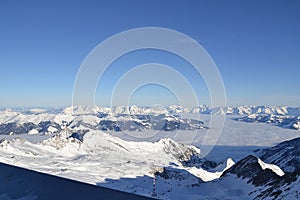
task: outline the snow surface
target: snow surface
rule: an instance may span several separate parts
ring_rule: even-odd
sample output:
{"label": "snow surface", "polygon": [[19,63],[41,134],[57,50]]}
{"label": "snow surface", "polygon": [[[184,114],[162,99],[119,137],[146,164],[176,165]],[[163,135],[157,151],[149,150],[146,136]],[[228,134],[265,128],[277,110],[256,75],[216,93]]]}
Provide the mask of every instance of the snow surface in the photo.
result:
{"label": "snow surface", "polygon": [[128,199],[134,200],[150,199],[140,196],[131,194],[96,186],[76,181],[73,181],[55,176],[47,174],[39,173],[34,171],[0,163],[0,200],[32,200],[41,199],[45,200],[64,199],[80,200],[85,199],[90,199],[88,200],[97,199],[115,199],[113,200]]}
{"label": "snow surface", "polygon": [[[37,134],[33,129],[28,132],[35,134],[5,135],[0,135],[0,139],[7,138],[0,142],[0,162],[6,163],[31,169],[96,185],[108,187],[148,196],[152,196],[154,174],[167,169],[182,178],[181,180],[175,178],[167,179],[157,177],[157,189],[158,198],[167,199],[214,199],[250,199],[249,192],[254,190],[252,186],[234,176],[227,177],[225,181],[221,178],[222,172],[232,166],[234,162],[246,156],[255,149],[275,145],[283,141],[299,137],[299,130],[286,129],[266,123],[247,123],[234,120],[237,114],[269,113],[284,114],[297,113],[298,109],[270,107],[247,107],[210,109],[206,107],[197,108],[196,110],[173,106],[167,109],[163,108],[149,108],[129,107],[101,108],[79,107],[75,109],[67,108],[60,113],[49,113],[43,110],[33,110],[29,114],[10,110],[0,111],[0,123],[16,122],[21,123],[30,122],[37,124],[43,121],[53,121],[60,124],[70,124],[71,127],[78,123],[82,124],[74,128],[74,131],[88,129],[86,125],[95,125],[99,123],[99,119],[94,112],[109,113],[108,117],[113,118],[115,113],[181,113],[183,117],[196,119],[200,118],[205,124],[209,124],[210,115],[196,113],[232,114],[227,116],[221,134],[216,143],[217,127],[209,127],[213,134],[208,135],[205,129],[191,131],[181,130],[176,130],[172,132],[160,131],[126,132],[105,132],[91,129],[84,135],[83,142],[73,138],[68,138],[67,128],[55,134],[47,135]],[[205,158],[223,164],[214,169],[205,170],[198,167],[187,167],[182,164],[182,159],[188,159],[192,153],[201,153],[201,149],[215,146]],[[265,163],[259,160],[262,169],[270,169],[281,176],[285,173],[275,165]],[[50,126],[47,131],[51,133],[58,131],[55,127]]]}
{"label": "snow surface", "polygon": [[209,171],[204,170],[201,168],[191,167],[193,168],[188,168],[187,171],[189,171],[189,172],[197,177],[201,178],[204,182],[212,181],[216,179],[220,178],[224,171],[228,169],[236,163],[230,158],[228,158],[226,162],[226,166],[222,168],[221,166],[219,167],[220,171],[209,172]]}
{"label": "snow surface", "polygon": [[32,129],[27,133],[30,134],[38,134],[40,132],[36,129]]}
{"label": "snow surface", "polygon": [[283,176],[285,173],[277,166],[273,164],[268,164],[263,162],[262,160],[258,159],[258,163],[259,163],[263,170],[268,169],[272,170],[273,172],[280,176]]}

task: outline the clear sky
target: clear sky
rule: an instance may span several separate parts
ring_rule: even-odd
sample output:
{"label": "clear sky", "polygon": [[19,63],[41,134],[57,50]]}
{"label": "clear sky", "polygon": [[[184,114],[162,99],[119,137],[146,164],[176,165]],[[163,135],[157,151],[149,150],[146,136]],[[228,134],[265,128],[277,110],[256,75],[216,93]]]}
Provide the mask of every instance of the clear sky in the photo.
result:
{"label": "clear sky", "polygon": [[[228,100],[228,104],[233,106],[242,104],[300,106],[300,1],[296,0],[262,0],[236,1],[162,1],[156,0],[84,1],[69,1],[41,0],[32,1],[0,0],[0,107],[23,106],[64,106],[71,105],[73,85],[77,71],[85,58],[92,49],[102,41],[115,34],[129,29],[141,27],[162,27],[177,30],[197,40],[206,50],[216,63],[223,78]],[[127,71],[134,66],[145,63],[154,62],[166,64],[173,67],[182,73],[192,83],[201,103],[207,104],[209,98],[203,81],[193,77],[193,72],[184,61],[166,53],[153,50],[134,52],[117,60],[111,67],[100,82],[101,86],[96,93],[96,103],[102,105],[108,105],[110,93],[118,79]],[[141,88],[133,95],[131,101],[137,104],[172,104],[176,102],[172,93],[164,88],[155,85]]]}

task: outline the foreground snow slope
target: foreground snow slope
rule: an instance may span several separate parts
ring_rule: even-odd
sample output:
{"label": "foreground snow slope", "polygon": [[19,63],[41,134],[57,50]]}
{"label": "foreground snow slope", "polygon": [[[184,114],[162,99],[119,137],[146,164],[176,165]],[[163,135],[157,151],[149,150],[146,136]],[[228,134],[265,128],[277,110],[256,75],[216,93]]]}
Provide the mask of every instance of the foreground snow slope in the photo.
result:
{"label": "foreground snow slope", "polygon": [[137,200],[150,199],[145,197],[135,195],[105,188],[91,185],[80,182],[74,181],[53,176],[13,166],[0,163],[0,199],[5,200],[22,199],[27,200],[42,199],[46,200],[61,199],[71,199],[75,200],[90,199],[113,199],[117,200],[122,199],[135,199]]}

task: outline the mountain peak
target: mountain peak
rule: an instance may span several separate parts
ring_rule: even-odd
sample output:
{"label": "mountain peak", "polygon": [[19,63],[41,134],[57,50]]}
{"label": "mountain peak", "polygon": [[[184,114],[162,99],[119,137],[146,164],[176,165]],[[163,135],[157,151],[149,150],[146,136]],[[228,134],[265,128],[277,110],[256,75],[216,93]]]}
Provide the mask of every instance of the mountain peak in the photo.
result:
{"label": "mountain peak", "polygon": [[258,158],[252,155],[250,155],[239,161],[234,165],[230,168],[225,171],[222,176],[224,178],[230,175],[230,174],[235,175],[238,177],[236,178],[246,179],[248,184],[249,183],[250,183],[256,186],[264,185],[273,180],[278,178],[279,176],[273,170],[269,168],[263,167]]}

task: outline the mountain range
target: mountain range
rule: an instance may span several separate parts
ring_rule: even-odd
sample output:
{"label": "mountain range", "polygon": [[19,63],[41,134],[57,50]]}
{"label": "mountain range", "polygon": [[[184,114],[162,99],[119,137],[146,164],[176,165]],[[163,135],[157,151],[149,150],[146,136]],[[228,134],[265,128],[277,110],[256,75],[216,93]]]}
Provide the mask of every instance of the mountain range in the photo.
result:
{"label": "mountain range", "polygon": [[206,105],[195,108],[184,108],[180,106],[158,107],[117,106],[113,107],[85,106],[75,106],[62,109],[29,109],[17,110],[5,109],[0,111],[0,134],[4,135],[21,134],[27,133],[30,134],[51,134],[59,132],[66,127],[72,128],[79,127],[81,132],[89,129],[109,131],[134,131],[157,130],[167,131],[205,129],[210,128],[197,118],[184,118],[185,114],[203,114],[230,115],[235,116],[237,121],[252,122],[271,123],[285,128],[300,129],[300,108],[281,107],[269,106],[250,106],[228,107],[208,108]]}
{"label": "mountain range", "polygon": [[[300,197],[300,138],[284,141],[272,147],[260,148],[237,160],[225,156],[222,161],[200,157],[201,148],[179,143],[169,138],[162,138],[154,142],[141,141],[137,142],[124,140],[118,137],[112,136],[111,133],[122,131],[135,131],[142,135],[145,130],[180,131],[211,128],[198,119],[189,118],[185,113],[176,112],[180,109],[167,110],[170,108],[157,109],[150,109],[135,107],[96,108],[86,107],[69,108],[59,110],[45,110],[41,109],[25,110],[2,110],[0,117],[0,132],[3,137],[0,142],[0,162],[66,178],[115,189],[145,196],[163,199],[280,199],[296,199]],[[231,115],[235,121],[254,123],[258,122],[275,124],[287,128],[296,128],[286,126],[299,118],[297,108],[272,107],[252,107],[250,114],[234,114],[228,110],[241,110],[241,108],[227,109],[226,114]],[[24,139],[22,133],[26,133],[36,138],[35,142]],[[224,114],[224,109],[209,109],[217,111],[212,114]],[[0,196],[12,196],[4,191],[0,190]],[[10,134],[20,134],[20,137],[8,138]],[[23,191],[22,196],[34,195],[34,190],[28,194]],[[193,114],[191,110],[183,109],[189,114]],[[45,138],[39,138],[46,134],[50,134]],[[285,129],[281,129],[283,135]]]}

